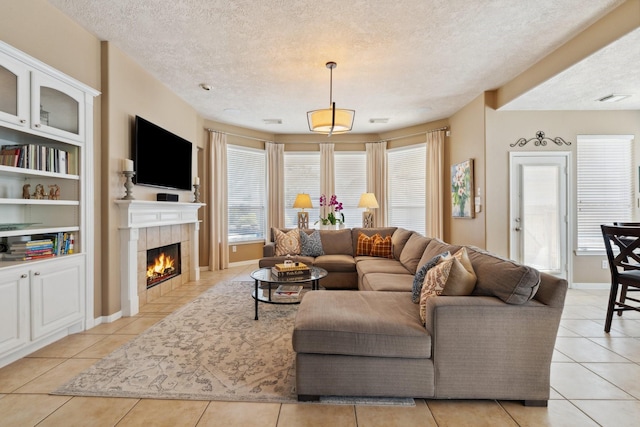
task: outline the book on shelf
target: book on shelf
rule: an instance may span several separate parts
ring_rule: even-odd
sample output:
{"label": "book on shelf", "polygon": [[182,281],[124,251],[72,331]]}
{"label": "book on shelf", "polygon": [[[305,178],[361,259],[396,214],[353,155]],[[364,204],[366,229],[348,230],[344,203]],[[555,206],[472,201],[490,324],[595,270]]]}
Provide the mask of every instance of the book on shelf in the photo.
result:
{"label": "book on shelf", "polygon": [[3,145],[0,149],[0,164],[4,166],[11,166],[21,168],[60,173],[65,174],[69,174],[69,152],[55,148],[41,145],[30,144],[24,145]]}

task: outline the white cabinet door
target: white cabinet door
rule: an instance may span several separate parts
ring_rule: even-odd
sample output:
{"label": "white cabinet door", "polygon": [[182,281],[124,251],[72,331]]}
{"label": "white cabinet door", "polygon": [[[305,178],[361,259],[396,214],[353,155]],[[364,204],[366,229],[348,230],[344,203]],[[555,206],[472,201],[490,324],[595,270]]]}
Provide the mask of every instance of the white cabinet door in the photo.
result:
{"label": "white cabinet door", "polygon": [[7,56],[0,55],[0,121],[21,127],[29,127],[29,70],[24,64]]}
{"label": "white cabinet door", "polygon": [[31,114],[32,128],[41,132],[79,142],[83,142],[85,137],[85,96],[84,92],[68,85],[61,81],[42,73],[34,71],[31,76],[32,83],[31,88]]}
{"label": "white cabinet door", "polygon": [[83,319],[83,310],[84,290],[83,286],[84,266],[84,256],[67,257],[50,263],[44,263],[31,270],[31,312],[32,316],[31,339],[35,340],[48,334],[69,326]]}
{"label": "white cabinet door", "polygon": [[0,355],[20,347],[29,342],[29,281],[27,270],[11,269],[0,272]]}

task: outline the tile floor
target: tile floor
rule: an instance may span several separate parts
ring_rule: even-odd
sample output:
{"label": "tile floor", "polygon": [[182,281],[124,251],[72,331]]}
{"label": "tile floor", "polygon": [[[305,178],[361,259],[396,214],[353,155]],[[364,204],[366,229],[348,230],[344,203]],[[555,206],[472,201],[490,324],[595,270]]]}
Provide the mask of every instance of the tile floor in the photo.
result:
{"label": "tile floor", "polygon": [[222,272],[203,272],[201,280],[187,284],[156,301],[143,307],[139,315],[100,325],[86,332],[67,337],[0,370],[0,426],[146,426],[278,426],[354,426],[363,427],[386,426],[636,426],[640,419],[640,313],[626,313],[622,318],[616,317],[610,334],[604,334],[603,329],[607,292],[603,290],[569,290],[551,370],[551,399],[547,408],[528,408],[517,402],[489,401],[455,401],[417,400],[414,407],[332,406],[301,404],[286,404],[75,397],[48,395],[49,392],[218,282],[228,280],[248,280],[253,266],[231,268]]}

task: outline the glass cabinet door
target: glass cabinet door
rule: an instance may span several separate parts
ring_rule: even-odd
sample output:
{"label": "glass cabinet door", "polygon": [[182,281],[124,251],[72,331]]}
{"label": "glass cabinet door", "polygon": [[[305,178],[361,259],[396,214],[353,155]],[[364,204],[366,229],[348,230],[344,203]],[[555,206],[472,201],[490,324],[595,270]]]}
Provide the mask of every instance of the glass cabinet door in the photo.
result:
{"label": "glass cabinet door", "polygon": [[29,97],[28,93],[29,87],[29,71],[19,63],[9,58],[0,58],[0,120],[6,122],[22,126],[28,126],[29,111],[28,107]]}
{"label": "glass cabinet door", "polygon": [[80,141],[84,139],[84,96],[83,92],[47,76],[34,73],[32,79],[32,104],[31,108],[32,122],[32,127],[41,131],[55,135]]}

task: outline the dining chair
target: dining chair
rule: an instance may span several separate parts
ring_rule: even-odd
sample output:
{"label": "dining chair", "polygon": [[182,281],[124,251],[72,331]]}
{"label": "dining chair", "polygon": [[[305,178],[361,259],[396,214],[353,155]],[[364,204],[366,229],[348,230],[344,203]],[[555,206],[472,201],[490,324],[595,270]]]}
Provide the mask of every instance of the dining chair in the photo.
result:
{"label": "dining chair", "polygon": [[[636,252],[640,249],[640,226],[613,226],[601,225],[611,276],[611,285],[604,330],[609,333],[611,326],[613,313],[620,315],[625,311],[640,311],[640,305],[631,305],[631,303],[640,303],[640,299],[629,297],[628,292],[640,290],[640,253]],[[620,288],[620,297],[618,297],[618,288]]]}

